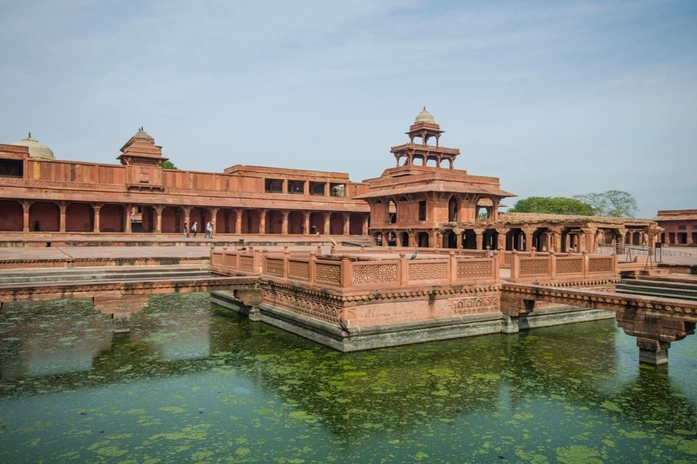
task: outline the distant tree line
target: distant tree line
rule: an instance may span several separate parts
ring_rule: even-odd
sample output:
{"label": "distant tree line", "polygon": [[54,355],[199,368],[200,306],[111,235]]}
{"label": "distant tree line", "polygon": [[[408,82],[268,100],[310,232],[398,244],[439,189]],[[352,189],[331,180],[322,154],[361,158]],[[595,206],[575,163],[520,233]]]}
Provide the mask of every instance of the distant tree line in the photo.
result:
{"label": "distant tree line", "polygon": [[571,198],[561,197],[531,197],[517,201],[513,207],[509,208],[508,212],[533,213],[594,216],[617,217],[632,217],[638,212],[638,206],[634,197],[627,192],[616,190],[611,190],[601,193],[592,193],[581,195],[576,195]]}

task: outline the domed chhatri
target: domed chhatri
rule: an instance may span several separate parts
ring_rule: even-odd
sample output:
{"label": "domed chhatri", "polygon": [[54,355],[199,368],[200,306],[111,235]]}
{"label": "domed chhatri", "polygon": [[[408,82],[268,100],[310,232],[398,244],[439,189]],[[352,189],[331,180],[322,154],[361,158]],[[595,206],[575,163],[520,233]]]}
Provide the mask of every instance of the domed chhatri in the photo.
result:
{"label": "domed chhatri", "polygon": [[418,114],[415,120],[414,124],[422,123],[426,123],[435,124],[435,121],[433,115],[429,112],[427,111],[425,105],[423,109],[419,114]]}
{"label": "domed chhatri", "polygon": [[40,143],[36,140],[31,137],[31,133],[29,133],[28,137],[16,142],[12,143],[12,145],[23,146],[28,147],[29,151],[29,156],[35,159],[52,160],[56,159],[51,149],[44,145]]}

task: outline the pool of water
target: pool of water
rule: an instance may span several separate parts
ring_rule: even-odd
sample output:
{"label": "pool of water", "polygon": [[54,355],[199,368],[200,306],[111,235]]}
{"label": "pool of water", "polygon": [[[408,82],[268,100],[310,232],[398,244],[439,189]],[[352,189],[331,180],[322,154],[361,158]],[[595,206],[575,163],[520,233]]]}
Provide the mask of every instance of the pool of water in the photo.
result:
{"label": "pool of water", "polygon": [[668,368],[640,367],[634,338],[624,335],[611,320],[540,329],[515,335],[494,335],[343,354],[261,323],[253,323],[209,302],[208,294],[154,295],[145,310],[133,315],[131,334],[112,334],[110,318],[95,311],[89,300],[5,304],[0,316],[0,462],[249,462],[272,463],[351,462],[532,462],[537,463],[620,462],[697,462],[697,335],[672,344]]}

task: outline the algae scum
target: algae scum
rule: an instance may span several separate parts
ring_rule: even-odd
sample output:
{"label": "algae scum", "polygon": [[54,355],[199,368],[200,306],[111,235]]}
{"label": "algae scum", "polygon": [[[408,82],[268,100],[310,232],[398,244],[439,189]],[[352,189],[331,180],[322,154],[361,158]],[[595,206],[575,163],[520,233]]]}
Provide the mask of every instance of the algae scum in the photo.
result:
{"label": "algae scum", "polygon": [[669,368],[639,367],[635,340],[621,333],[612,320],[542,329],[516,335],[487,336],[348,354],[336,352],[261,323],[252,323],[208,302],[208,294],[152,296],[148,307],[134,316],[132,333],[112,335],[109,317],[96,312],[88,300],[6,304],[0,315],[0,462],[232,462],[291,463],[330,462],[566,462],[697,462],[697,335],[671,345]]}

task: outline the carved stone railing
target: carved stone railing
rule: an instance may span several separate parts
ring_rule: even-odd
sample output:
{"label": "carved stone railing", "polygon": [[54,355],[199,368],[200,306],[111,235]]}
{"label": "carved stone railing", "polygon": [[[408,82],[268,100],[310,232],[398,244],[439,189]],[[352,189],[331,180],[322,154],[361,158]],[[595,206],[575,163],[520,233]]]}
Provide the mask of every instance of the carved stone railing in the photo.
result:
{"label": "carved stone railing", "polygon": [[219,250],[211,249],[211,270],[225,274],[259,274],[270,278],[302,282],[317,286],[347,290],[374,290],[436,285],[440,286],[493,283],[499,280],[498,254],[489,258],[474,258],[458,255],[452,249],[447,256],[409,259],[403,251],[394,259],[373,259],[345,253],[341,255],[319,255],[313,250],[308,256],[304,254],[296,255],[286,249],[283,253],[254,250],[234,251],[225,249]]}
{"label": "carved stone railing", "polygon": [[537,255],[533,253],[524,254],[513,251],[510,256],[510,282],[558,283],[609,280],[619,280],[619,273],[616,255],[590,255],[586,253],[557,255],[553,254]]}

